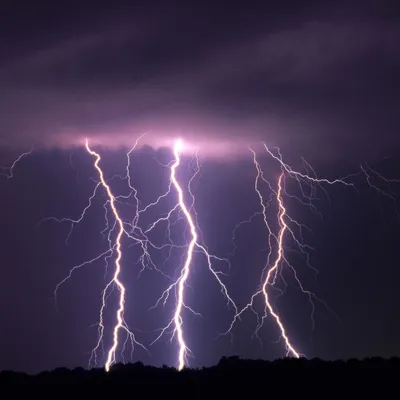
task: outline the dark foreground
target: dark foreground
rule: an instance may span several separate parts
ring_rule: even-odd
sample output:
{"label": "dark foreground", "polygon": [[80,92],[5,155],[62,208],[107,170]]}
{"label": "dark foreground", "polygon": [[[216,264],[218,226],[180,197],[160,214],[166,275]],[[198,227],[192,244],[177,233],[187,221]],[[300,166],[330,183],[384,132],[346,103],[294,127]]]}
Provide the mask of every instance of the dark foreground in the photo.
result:
{"label": "dark foreground", "polygon": [[351,393],[359,396],[370,395],[373,391],[382,396],[385,392],[398,396],[400,384],[400,358],[392,358],[388,360],[377,358],[365,359],[361,361],[356,360],[327,362],[316,359],[311,360],[301,359],[284,359],[271,362],[259,360],[242,360],[236,357],[222,359],[217,366],[199,369],[187,369],[180,372],[168,367],[160,368],[145,366],[141,363],[123,365],[118,363],[107,373],[102,369],[85,370],[81,368],[71,370],[60,368],[33,376],[21,373],[6,371],[0,372],[0,385],[22,385],[61,384],[89,384],[97,387],[112,384],[127,384],[135,387],[142,387],[145,391],[140,393],[152,396],[158,394],[168,398],[205,398],[227,398],[227,396],[241,397],[253,395],[257,398],[275,394],[285,397],[289,394],[309,397],[314,395],[329,399],[333,393],[345,396]]}

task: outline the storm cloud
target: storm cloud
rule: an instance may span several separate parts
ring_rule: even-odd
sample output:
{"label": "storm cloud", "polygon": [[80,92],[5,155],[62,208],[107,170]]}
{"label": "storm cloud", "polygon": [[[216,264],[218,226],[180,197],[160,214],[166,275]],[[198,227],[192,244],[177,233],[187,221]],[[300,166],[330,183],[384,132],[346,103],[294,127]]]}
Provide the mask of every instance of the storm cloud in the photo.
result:
{"label": "storm cloud", "polygon": [[[140,133],[147,132],[146,140],[153,145],[163,145],[177,135],[209,149],[235,151],[262,140],[271,145],[286,145],[317,149],[329,143],[327,153],[340,148],[367,154],[378,146],[383,149],[396,143],[399,124],[397,120],[400,53],[399,19],[391,2],[366,1],[338,4],[328,8],[315,2],[304,2],[302,6],[287,2],[278,6],[255,5],[252,12],[243,13],[240,7],[211,5],[205,2],[195,6],[152,4],[127,8],[121,13],[116,2],[115,9],[82,7],[81,13],[38,6],[20,10],[11,3],[3,14],[2,35],[7,35],[7,45],[0,50],[0,128],[2,145],[24,145],[28,142],[40,146],[76,146],[87,136],[108,146],[131,145]],[[27,15],[37,13],[36,24],[26,25]]]}

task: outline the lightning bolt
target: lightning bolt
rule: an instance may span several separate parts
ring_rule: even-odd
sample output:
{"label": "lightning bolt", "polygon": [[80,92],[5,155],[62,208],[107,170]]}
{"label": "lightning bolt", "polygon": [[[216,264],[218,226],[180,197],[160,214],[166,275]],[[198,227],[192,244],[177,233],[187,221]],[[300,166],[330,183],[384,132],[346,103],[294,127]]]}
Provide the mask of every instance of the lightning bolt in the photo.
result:
{"label": "lightning bolt", "polygon": [[[139,274],[146,268],[156,270],[172,282],[157,301],[155,307],[162,301],[164,305],[168,299],[172,290],[176,289],[176,301],[174,315],[167,327],[161,329],[161,333],[152,343],[156,342],[170,327],[174,326],[173,335],[177,337],[179,346],[178,363],[179,371],[184,367],[187,355],[190,351],[185,341],[183,326],[183,310],[186,309],[198,316],[201,315],[185,304],[185,290],[190,273],[194,252],[201,252],[206,256],[208,268],[219,284],[228,306],[232,306],[237,314],[237,308],[220,276],[225,274],[213,268],[213,260],[224,262],[230,266],[228,259],[218,257],[209,253],[207,249],[198,238],[203,236],[197,221],[198,216],[194,208],[195,198],[191,187],[194,180],[200,173],[200,163],[197,151],[194,160],[194,173],[188,182],[187,193],[191,198],[191,202],[186,203],[184,191],[177,177],[177,170],[181,163],[180,155],[183,145],[181,140],[176,141],[173,150],[174,159],[164,167],[168,168],[170,177],[167,191],[145,206],[141,206],[139,195],[132,182],[130,171],[131,163],[130,158],[143,135],[136,140],[134,145],[127,153],[126,171],[124,175],[115,175],[107,181],[100,166],[101,160],[100,154],[91,148],[87,139],[85,143],[86,152],[94,158],[94,166],[99,178],[87,203],[78,218],[62,218],[48,217],[43,219],[40,223],[50,220],[70,223],[71,227],[66,240],[66,244],[74,229],[85,217],[98,193],[103,189],[106,194],[106,200],[103,205],[106,225],[102,233],[108,243],[107,249],[93,258],[73,267],[65,278],[57,284],[54,293],[55,300],[60,287],[71,278],[76,271],[99,260],[105,260],[106,276],[109,265],[109,261],[116,253],[113,276],[106,285],[101,296],[101,305],[98,326],[98,339],[92,351],[89,363],[89,367],[97,366],[98,362],[98,351],[103,348],[103,353],[105,360],[105,368],[107,372],[116,361],[116,353],[120,345],[120,332],[125,331],[127,336],[121,347],[121,356],[123,361],[127,341],[130,339],[132,348],[136,345],[141,347],[147,351],[146,347],[135,339],[134,335],[129,329],[124,319],[126,290],[120,279],[121,265],[123,253],[121,240],[124,236],[133,241],[133,245],[139,245],[141,249],[141,254],[137,262],[142,265]],[[157,267],[150,256],[150,250],[163,250],[169,248],[169,257],[164,260],[164,265],[170,257],[173,249],[183,249],[185,260],[178,279],[174,280]],[[105,331],[103,315],[106,308],[108,298],[116,287],[119,294],[119,304],[116,314],[116,323],[113,329],[113,339],[111,347],[105,355],[103,344]],[[141,218],[147,211],[156,206],[173,191],[177,193],[178,201],[166,215],[161,217],[144,229],[140,225]],[[170,227],[180,219],[184,219],[190,232],[190,240],[186,241],[186,228],[184,232],[185,244],[181,245],[172,243]],[[148,236],[160,222],[166,222],[167,242],[159,246],[153,243]],[[124,220],[118,211],[118,203],[131,205],[130,199],[134,199],[134,217],[129,222]],[[129,194],[117,196],[113,194],[110,183],[114,179],[120,179],[127,182]],[[176,211],[177,219],[173,223],[172,216]],[[113,240],[113,233],[117,234]]]}
{"label": "lightning bolt", "polygon": [[[140,215],[138,191],[132,186],[130,172],[130,156],[137,146],[139,141],[144,135],[142,135],[136,141],[134,145],[127,154],[127,164],[125,176],[115,176],[110,179],[119,178],[127,181],[131,192],[127,195],[115,196],[112,192],[110,185],[106,180],[100,165],[101,155],[90,148],[88,139],[85,143],[86,151],[95,159],[94,165],[99,177],[99,181],[95,186],[87,204],[78,219],[48,217],[39,222],[39,224],[47,220],[53,220],[59,222],[69,222],[71,227],[66,240],[67,242],[75,226],[79,224],[84,218],[100,188],[105,190],[107,199],[104,204],[106,226],[102,234],[108,230],[107,240],[108,244],[107,250],[91,259],[73,267],[67,276],[57,284],[53,296],[56,300],[59,287],[70,279],[75,271],[104,258],[106,265],[106,274],[110,258],[116,253],[115,266],[113,277],[108,282],[101,295],[101,305],[98,326],[98,340],[92,352],[89,362],[89,367],[97,366],[97,352],[103,345],[105,328],[103,318],[108,298],[116,286],[119,293],[119,305],[116,315],[116,324],[113,329],[113,343],[106,356],[105,368],[107,372],[116,361],[116,352],[119,345],[119,334],[122,329],[127,335],[122,347],[122,358],[127,342],[130,338],[132,348],[137,345],[147,350],[141,343],[136,340],[135,336],[129,329],[124,319],[125,299],[126,290],[120,279],[122,253],[121,240],[124,235],[129,239],[134,241],[133,245],[141,245],[142,253],[138,261],[142,266],[141,272],[146,268],[153,269],[159,272],[164,276],[170,278],[156,267],[151,258],[149,251],[149,247],[156,250],[162,250],[167,247],[181,247],[168,244],[159,247],[152,243],[137,224]],[[124,221],[118,211],[117,204],[130,199],[132,196],[136,202],[134,224]],[[116,239],[112,240],[112,234],[117,230]],[[109,209],[113,217],[113,223],[109,219]]]}
{"label": "lightning bolt", "polygon": [[[324,301],[316,296],[313,292],[305,289],[298,276],[297,269],[289,262],[286,252],[285,237],[291,237],[299,250],[306,258],[307,265],[317,273],[318,271],[309,264],[309,250],[313,249],[304,243],[302,231],[306,226],[298,222],[288,215],[284,200],[284,196],[290,197],[309,207],[314,212],[318,213],[312,202],[316,197],[315,185],[321,186],[323,184],[340,184],[353,187],[353,183],[347,181],[351,175],[333,180],[325,178],[318,178],[310,165],[304,159],[303,161],[306,171],[305,173],[293,170],[289,165],[284,162],[278,147],[275,153],[264,144],[267,154],[279,163],[281,171],[277,183],[276,190],[265,177],[254,150],[249,149],[253,155],[253,163],[257,172],[254,188],[259,200],[261,211],[254,214],[247,220],[241,222],[234,228],[232,241],[234,241],[236,230],[245,223],[251,223],[258,215],[262,215],[267,234],[268,253],[265,267],[262,272],[260,288],[251,297],[249,302],[236,313],[227,331],[222,335],[231,334],[235,324],[247,310],[251,310],[256,316],[258,322],[254,334],[260,340],[258,333],[263,326],[268,313],[271,315],[279,329],[280,337],[284,342],[286,350],[286,356],[300,357],[301,353],[295,348],[279,315],[270,298],[269,290],[273,288],[283,294],[284,290],[279,289],[276,284],[278,279],[288,286],[281,272],[285,266],[291,271],[301,291],[308,296],[311,308],[312,330],[315,325],[314,319],[315,305],[313,299],[320,302],[337,317]],[[274,233],[267,215],[267,209],[275,198],[278,208],[277,214],[278,232]],[[302,194],[301,198],[287,192],[285,183],[287,178],[291,178],[296,181]],[[265,305],[264,312],[261,316],[254,308],[255,299],[259,296],[263,296]],[[271,193],[268,201],[265,201],[260,187],[261,181],[267,185]],[[290,226],[297,227],[300,236],[295,234],[295,230]],[[273,263],[272,261],[274,247],[276,247],[276,253]],[[310,169],[313,175],[309,174]]]}
{"label": "lightning bolt", "polygon": [[[94,166],[98,172],[101,184],[106,191],[110,204],[113,213],[118,225],[118,231],[115,243],[117,255],[115,262],[115,271],[112,279],[106,287],[104,291],[103,300],[107,289],[113,284],[115,283],[120,293],[119,300],[119,307],[117,311],[117,323],[114,327],[113,334],[113,344],[109,351],[105,365],[106,371],[109,371],[110,367],[115,361],[115,353],[118,346],[118,338],[120,329],[124,328],[127,329],[124,320],[125,298],[125,294],[126,290],[119,278],[121,270],[121,262],[122,256],[121,245],[121,241],[124,231],[124,225],[115,205],[116,201],[110,187],[105,180],[103,172],[99,165],[101,159],[100,155],[90,148],[88,140],[86,138],[86,149],[95,159]],[[133,334],[130,331],[129,334]]]}
{"label": "lightning bolt", "polygon": [[[122,262],[125,257],[122,246],[123,236],[132,241],[131,246],[139,246],[141,253],[136,263],[142,265],[139,274],[146,269],[154,270],[172,282],[157,300],[153,308],[166,303],[174,290],[175,300],[173,315],[169,322],[151,344],[156,343],[166,332],[171,333],[171,340],[176,337],[178,348],[177,367],[180,372],[188,363],[188,357],[191,353],[185,331],[184,309],[199,316],[186,302],[186,292],[189,282],[196,252],[205,254],[209,270],[218,283],[228,306],[233,308],[234,316],[228,329],[223,335],[232,333],[233,327],[248,309],[258,317],[254,336],[260,340],[259,332],[269,314],[279,330],[279,339],[283,340],[287,356],[298,358],[302,355],[293,342],[273,300],[272,291],[276,289],[282,296],[287,286],[283,273],[286,268],[291,272],[300,289],[310,302],[312,329],[315,325],[314,319],[315,301],[320,302],[337,317],[324,301],[305,288],[301,282],[296,268],[289,262],[288,251],[296,251],[305,257],[307,266],[317,273],[316,269],[311,266],[309,251],[314,249],[304,243],[303,230],[309,228],[292,218],[288,212],[287,198],[294,199],[322,217],[313,203],[317,196],[317,188],[321,189],[330,201],[326,186],[339,184],[356,189],[349,179],[357,173],[333,180],[318,177],[311,165],[302,159],[304,172],[294,170],[284,161],[279,148],[271,149],[263,144],[268,156],[278,163],[280,173],[275,186],[266,179],[255,151],[250,148],[256,173],[254,188],[261,208],[248,219],[239,223],[234,229],[232,239],[235,248],[228,259],[218,257],[210,253],[205,245],[198,221],[192,184],[200,172],[201,165],[197,151],[189,166],[194,165],[194,171],[185,188],[176,175],[182,164],[181,155],[184,148],[183,140],[177,140],[173,146],[173,160],[165,166],[169,171],[169,182],[167,191],[142,208],[138,191],[133,184],[130,172],[132,155],[144,133],[136,140],[134,145],[127,153],[126,171],[124,175],[115,175],[107,181],[100,165],[102,159],[99,153],[93,150],[86,138],[85,149],[94,160],[93,166],[98,175],[98,179],[85,207],[78,218],[44,218],[39,224],[47,220],[70,223],[71,227],[66,239],[66,245],[74,229],[85,217],[98,193],[103,190],[107,196],[103,206],[106,226],[101,232],[108,244],[106,250],[91,259],[73,267],[65,278],[57,284],[53,294],[56,300],[59,288],[70,279],[75,271],[99,260],[104,260],[107,278],[110,259],[114,258],[112,275],[101,294],[101,304],[98,324],[98,338],[89,361],[89,367],[97,365],[98,351],[103,348],[104,366],[107,372],[116,362],[118,349],[121,348],[121,359],[125,362],[124,353],[129,339],[132,351],[137,345],[147,351],[146,347],[138,341],[124,319],[125,311],[126,289],[121,280]],[[267,232],[266,241],[268,252],[258,288],[251,296],[249,301],[241,310],[236,306],[221,278],[225,274],[213,267],[213,261],[226,262],[230,268],[230,258],[234,256],[236,247],[235,240],[236,230],[250,222],[261,216]],[[365,163],[360,168],[369,186],[396,203],[396,197],[389,184],[400,183],[399,179],[388,179]],[[156,266],[149,253],[169,249],[169,256],[164,260],[164,264],[169,260],[173,249],[184,250],[177,280],[172,278]],[[115,323],[112,329],[112,342],[108,350],[104,351],[104,336],[105,332],[104,315],[108,298],[116,288],[118,293],[118,306],[115,313]],[[172,194],[176,195],[177,199],[173,207],[164,215],[144,228],[139,225],[144,214]],[[149,235],[157,225],[166,222],[166,243],[157,246],[149,239]],[[184,245],[174,244],[171,237],[171,227],[182,219],[185,223]],[[14,169],[23,158],[32,153],[33,149],[23,153],[8,167],[0,167],[0,174],[10,178],[14,177]],[[115,196],[110,185],[113,178],[127,182],[129,194]],[[133,206],[134,216],[126,222],[118,210],[119,203]],[[267,212],[274,202],[278,208],[275,216],[277,227],[276,232]],[[289,192],[287,183],[290,178],[298,185],[300,196]],[[263,299],[264,307],[262,313],[255,310],[255,300],[258,296]],[[266,185],[270,192],[268,199],[264,197],[262,185]],[[289,247],[288,240],[295,242],[296,250]],[[125,340],[121,341],[121,332],[126,332]],[[278,287],[279,282],[283,282],[284,290]],[[186,237],[188,230],[190,238]]]}
{"label": "lightning bolt", "polygon": [[174,317],[174,322],[179,344],[179,354],[178,359],[179,361],[178,370],[181,370],[185,364],[185,358],[187,351],[187,346],[185,342],[182,327],[182,310],[184,303],[184,292],[185,284],[189,276],[191,263],[193,256],[193,249],[197,242],[198,237],[194,223],[184,201],[183,191],[176,178],[176,169],[179,165],[180,161],[179,152],[181,147],[181,143],[179,140],[175,145],[174,149],[175,161],[171,168],[171,180],[178,194],[178,201],[190,227],[191,238],[187,252],[186,260],[183,267],[181,276],[178,282],[178,299]]}
{"label": "lightning bolt", "polygon": [[[188,191],[192,198],[192,205],[188,207],[185,201],[183,189],[176,176],[177,170],[181,163],[180,153],[183,146],[182,140],[176,140],[174,147],[174,161],[171,166],[170,185],[174,187],[178,197],[178,201],[166,216],[161,218],[153,223],[146,232],[152,230],[159,222],[167,220],[171,217],[172,212],[178,209],[183,212],[184,216],[189,227],[191,237],[188,246],[185,259],[179,278],[168,287],[157,301],[156,306],[162,301],[164,305],[169,297],[171,290],[175,288],[177,293],[174,314],[168,325],[161,329],[161,333],[151,344],[155,343],[173,324],[172,338],[176,333],[179,348],[178,355],[178,371],[182,370],[187,363],[187,357],[190,350],[186,342],[183,327],[183,318],[182,313],[185,308],[197,315],[200,315],[191,308],[185,304],[185,289],[190,274],[193,258],[193,254],[196,248],[206,256],[209,269],[221,287],[221,291],[227,300],[227,304],[232,306],[237,314],[237,306],[230,296],[226,287],[218,275],[223,273],[212,268],[212,259],[229,262],[227,259],[220,258],[209,253],[206,247],[199,242],[199,229],[189,209],[193,209],[194,197],[190,189],[190,185],[194,177],[189,180]],[[198,175],[199,162],[196,154],[197,168],[195,175]],[[197,219],[197,213],[195,213]]]}
{"label": "lightning bolt", "polygon": [[271,282],[280,265],[281,261],[284,260],[283,240],[286,230],[288,230],[288,226],[285,221],[286,212],[286,208],[284,206],[282,198],[282,181],[284,176],[284,172],[279,176],[278,185],[277,199],[279,206],[279,220],[280,230],[278,236],[278,255],[272,267],[268,269],[267,275],[264,283],[262,289],[264,295],[265,301],[266,306],[278,325],[282,336],[285,342],[286,347],[288,351],[293,354],[296,358],[300,357],[299,353],[295,350],[288,337],[284,327],[278,315],[274,310],[269,299],[267,288]]}

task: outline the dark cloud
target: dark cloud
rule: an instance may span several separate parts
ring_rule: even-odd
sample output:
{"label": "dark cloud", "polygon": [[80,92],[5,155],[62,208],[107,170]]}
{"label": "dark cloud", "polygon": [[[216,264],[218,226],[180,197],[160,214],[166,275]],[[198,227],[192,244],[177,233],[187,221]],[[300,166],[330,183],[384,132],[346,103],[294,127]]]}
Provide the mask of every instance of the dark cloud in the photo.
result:
{"label": "dark cloud", "polygon": [[[100,5],[96,8],[81,6],[80,10],[40,8],[18,10],[10,4],[8,18],[0,33],[7,34],[9,39],[1,52],[0,83],[2,88],[0,126],[4,143],[20,144],[28,138],[40,145],[74,144],[87,134],[107,144],[129,144],[138,133],[150,131],[154,140],[181,135],[195,141],[240,147],[252,141],[261,139],[275,145],[289,144],[310,149],[328,143],[367,155],[373,149],[393,145],[397,136],[398,77],[400,36],[398,26],[399,19],[392,2],[367,1],[323,7],[317,2],[296,3],[284,2],[278,6],[256,5],[244,9],[233,6],[225,7],[203,3],[192,7],[167,4],[135,6],[119,3],[111,10]],[[29,12],[37,14],[36,23],[32,23]]]}

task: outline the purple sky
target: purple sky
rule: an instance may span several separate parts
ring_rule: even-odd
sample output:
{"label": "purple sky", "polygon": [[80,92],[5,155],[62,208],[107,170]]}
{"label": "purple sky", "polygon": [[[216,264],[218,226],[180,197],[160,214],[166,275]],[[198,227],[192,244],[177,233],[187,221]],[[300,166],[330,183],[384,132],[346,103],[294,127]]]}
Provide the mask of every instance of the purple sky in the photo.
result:
{"label": "purple sky", "polygon": [[[285,1],[272,5],[256,2],[228,6],[218,2],[139,2],[85,3],[52,4],[6,1],[0,16],[0,165],[8,166],[22,152],[34,147],[34,153],[17,164],[13,179],[0,178],[1,264],[0,295],[0,369],[17,369],[31,372],[62,366],[86,366],[96,337],[95,327],[104,275],[103,263],[85,269],[60,291],[58,312],[52,300],[54,287],[72,266],[105,250],[101,235],[104,212],[99,202],[65,247],[69,226],[49,222],[37,229],[37,224],[43,217],[76,217],[87,203],[97,177],[88,154],[81,147],[86,136],[100,146],[107,178],[124,172],[127,150],[141,133],[148,132],[141,143],[148,144],[136,153],[132,173],[145,204],[163,192],[168,182],[159,162],[170,161],[170,141],[179,136],[192,146],[199,146],[203,167],[196,189],[196,207],[207,246],[216,254],[226,257],[232,250],[232,230],[236,224],[260,209],[254,189],[255,172],[248,146],[260,147],[260,141],[281,148],[286,161],[298,169],[304,156],[321,176],[333,178],[360,171],[359,164],[367,162],[387,177],[400,177],[398,108],[399,104],[400,18],[395,1],[368,0],[347,2]],[[292,287],[278,304],[292,337],[308,357],[334,358],[400,355],[398,241],[400,229],[394,201],[371,190],[362,175],[353,178],[359,192],[342,187],[329,188],[330,201],[321,190],[316,205],[324,216],[322,220],[305,207],[287,200],[292,215],[312,229],[305,237],[314,249],[310,261],[320,272],[317,279],[294,257],[308,284],[339,315],[340,323],[323,307],[316,310],[316,331],[311,331],[309,303]],[[264,347],[251,340],[255,320],[249,314],[237,328],[233,345],[228,338],[214,340],[232,319],[213,279],[203,271],[201,259],[192,278],[190,298],[195,308],[204,314],[204,319],[188,318],[188,333],[195,356],[194,366],[214,364],[224,355],[271,358],[285,355],[273,324],[266,326]],[[262,252],[266,232],[260,220],[238,233],[238,249],[227,282],[234,298],[243,306],[257,285],[265,260]],[[137,281],[137,267],[128,261],[124,278],[130,285],[128,322],[147,333],[164,324],[172,309],[146,312],[167,283],[149,273]],[[156,365],[176,363],[176,345],[163,339],[149,355],[138,352],[133,358]],[[259,151],[266,175],[274,184],[280,168]],[[167,211],[173,197],[150,218]],[[147,345],[154,334],[140,333]],[[190,178],[185,166],[180,175],[185,182]],[[127,189],[117,183],[112,189],[120,193]],[[165,267],[175,268],[180,255]],[[396,199],[396,183],[390,186]],[[121,210],[128,219],[129,209]]]}
{"label": "purple sky", "polygon": [[133,138],[144,131],[152,132],[147,138],[153,146],[179,134],[191,142],[207,143],[210,153],[214,143],[239,148],[262,139],[272,145],[313,148],[329,143],[329,153],[357,151],[363,159],[378,148],[391,148],[396,137],[396,88],[398,84],[399,43],[398,20],[390,2],[362,1],[356,2],[336,2],[328,7],[310,1],[301,6],[287,1],[273,7],[259,4],[225,7],[204,2],[192,6],[164,5],[129,6],[123,3],[110,10],[106,7],[98,7],[28,6],[22,9],[11,4],[5,13],[2,33],[7,39],[1,53],[0,80],[2,90],[0,127],[4,144],[24,144],[73,146],[88,135],[108,145],[131,145]]}

